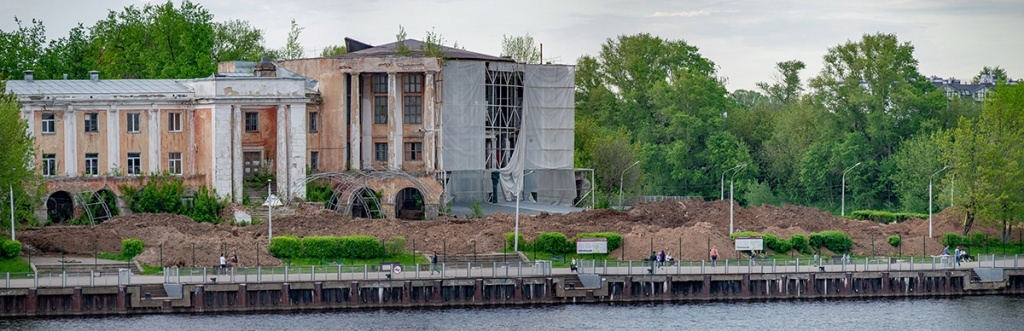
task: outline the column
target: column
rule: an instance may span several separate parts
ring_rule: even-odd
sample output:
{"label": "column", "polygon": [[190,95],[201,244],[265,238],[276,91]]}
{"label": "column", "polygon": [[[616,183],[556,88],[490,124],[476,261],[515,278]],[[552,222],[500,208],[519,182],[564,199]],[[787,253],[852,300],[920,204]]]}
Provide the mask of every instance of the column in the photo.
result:
{"label": "column", "polygon": [[[341,163],[340,170],[331,170],[334,171],[344,171],[349,169],[350,159],[348,159],[349,146],[352,136],[347,130],[346,124],[350,117],[348,110],[351,106],[350,100],[347,97],[347,91],[349,91],[349,82],[344,78],[345,74],[343,74],[342,85],[339,100],[341,100],[339,114],[341,118],[336,124],[329,124],[327,117],[330,110],[325,108],[321,112],[321,126],[326,129],[330,125],[331,131],[343,137],[341,142],[334,142],[329,146],[336,147],[340,147],[340,155],[329,152],[336,156],[331,157],[335,160],[340,160]],[[326,151],[321,153],[322,165],[326,156]],[[334,131],[336,127],[339,131]]]}
{"label": "column", "polygon": [[283,201],[287,199],[288,186],[287,185],[287,174],[289,165],[287,151],[287,113],[285,104],[278,104],[276,111],[276,148],[274,162],[277,186],[276,194]]}
{"label": "column", "polygon": [[287,110],[288,118],[286,124],[287,135],[286,148],[288,159],[287,185],[288,189],[287,198],[290,200],[296,198],[300,198],[305,199],[305,182],[307,158],[307,135],[308,134],[306,104],[304,103],[295,103],[288,105]]}
{"label": "column", "polygon": [[349,142],[351,154],[350,155],[350,169],[356,170],[360,170],[362,165],[361,146],[361,136],[362,138],[361,122],[360,85],[360,73],[350,73],[352,83],[350,87],[351,94],[349,111],[350,123]]}
{"label": "column", "polygon": [[393,72],[388,72],[388,111],[390,114],[388,122],[388,142],[391,145],[388,152],[388,165],[390,170],[401,170],[403,158],[403,116],[399,93],[400,87],[397,81],[397,74]]}
{"label": "column", "polygon": [[161,135],[162,129],[160,125],[160,113],[156,105],[151,105],[148,111],[148,131],[149,155],[148,157],[149,173],[160,173],[161,169],[160,165],[162,160],[161,155]]}
{"label": "column", "polygon": [[230,110],[231,150],[231,178],[233,194],[233,198],[236,202],[240,202],[244,194],[243,185],[243,155],[241,145],[242,117],[240,105],[232,105]]}
{"label": "column", "polygon": [[27,124],[27,133],[31,136],[35,136],[34,130],[35,128],[35,124],[34,111],[32,108],[23,105],[22,117],[26,120]]}
{"label": "column", "polygon": [[63,122],[64,124],[64,158],[65,172],[68,177],[73,177],[78,175],[78,159],[77,150],[78,152],[77,141],[78,136],[77,127],[77,116],[75,106],[68,106],[64,114]]}
{"label": "column", "polygon": [[107,168],[108,172],[114,172],[114,170],[119,168],[119,162],[121,154],[120,150],[121,136],[120,128],[119,113],[117,108],[108,106],[108,111],[106,115],[107,141]]}
{"label": "column", "polygon": [[425,170],[429,172],[435,169],[436,156],[440,146],[436,145],[436,141],[435,136],[437,133],[438,128],[435,127],[435,95],[436,91],[434,87],[434,72],[426,72],[424,81],[423,100],[424,109],[423,112],[423,125],[424,135],[423,150]]}

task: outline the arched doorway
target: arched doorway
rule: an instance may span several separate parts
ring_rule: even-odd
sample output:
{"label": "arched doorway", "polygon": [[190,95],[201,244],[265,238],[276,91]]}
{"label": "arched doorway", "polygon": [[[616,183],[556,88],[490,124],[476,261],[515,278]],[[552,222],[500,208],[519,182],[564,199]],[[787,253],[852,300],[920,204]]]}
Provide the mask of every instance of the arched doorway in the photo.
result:
{"label": "arched doorway", "polygon": [[65,223],[73,217],[74,211],[74,203],[71,194],[65,191],[55,191],[47,198],[46,205],[48,218],[51,223]]}
{"label": "arched doorway", "polygon": [[377,193],[367,188],[363,187],[358,190],[353,196],[351,204],[351,216],[354,218],[384,218],[384,215],[381,211],[381,206],[379,197]]}
{"label": "arched doorway", "polygon": [[420,191],[414,188],[410,187],[403,189],[396,194],[395,204],[396,218],[408,220],[424,220],[424,200]]}

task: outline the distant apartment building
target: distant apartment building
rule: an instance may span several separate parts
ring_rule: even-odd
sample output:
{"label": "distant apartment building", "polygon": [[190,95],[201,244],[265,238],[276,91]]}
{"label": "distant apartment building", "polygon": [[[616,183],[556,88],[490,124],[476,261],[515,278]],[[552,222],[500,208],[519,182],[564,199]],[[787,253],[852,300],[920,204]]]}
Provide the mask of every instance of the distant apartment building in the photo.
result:
{"label": "distant apartment building", "polygon": [[[935,87],[943,91],[948,99],[958,98],[965,99],[969,98],[979,102],[984,101],[991,93],[997,82],[994,76],[990,73],[981,75],[978,84],[964,83],[955,78],[943,78],[935,76],[931,76],[929,80]],[[1006,84],[1017,84],[1018,82],[1010,79]]]}

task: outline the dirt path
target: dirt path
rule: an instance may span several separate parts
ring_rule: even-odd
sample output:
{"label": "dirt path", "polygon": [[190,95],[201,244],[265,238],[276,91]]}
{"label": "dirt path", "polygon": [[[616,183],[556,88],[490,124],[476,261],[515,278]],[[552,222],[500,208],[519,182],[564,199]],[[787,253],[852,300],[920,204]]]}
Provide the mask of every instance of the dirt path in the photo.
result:
{"label": "dirt path", "polygon": [[[238,254],[241,266],[255,266],[258,257],[261,265],[281,264],[267,253],[267,226],[238,226],[196,223],[184,216],[161,214],[137,214],[117,217],[95,227],[71,226],[54,226],[30,229],[19,233],[19,239],[30,246],[33,254],[58,254],[62,248],[69,254],[91,256],[94,251],[120,252],[120,239],[133,237],[142,239],[148,246],[138,258],[143,264],[156,265],[162,260],[165,266],[192,266],[194,257],[196,266],[211,266],[216,264],[221,251]],[[693,260],[705,258],[708,246],[715,246],[724,254],[732,254],[735,248],[728,236],[729,222],[729,205],[727,201],[675,200],[639,205],[629,211],[591,210],[567,214],[524,216],[520,218],[520,231],[529,241],[541,232],[560,231],[571,238],[581,232],[613,231],[623,234],[625,252],[617,250],[609,254],[629,259],[643,259],[649,255],[651,248],[668,251],[677,259]],[[274,220],[274,234],[317,235],[369,235],[384,239],[394,236],[405,236],[409,251],[446,251],[450,254],[471,254],[475,243],[478,252],[494,252],[503,248],[503,233],[514,230],[514,217],[507,214],[496,214],[480,219],[443,219],[436,221],[419,221],[348,219],[331,211],[301,209]],[[737,231],[769,232],[785,237],[795,234],[840,229],[853,238],[855,255],[871,255],[874,237],[874,255],[894,254],[897,250],[887,243],[886,237],[897,234],[903,237],[903,254],[938,254],[941,250],[940,236],[945,233],[962,231],[957,213],[950,209],[934,216],[934,238],[928,239],[928,220],[912,219],[899,224],[879,224],[866,221],[848,221],[813,208],[798,206],[761,206],[735,210],[734,226]],[[983,234],[998,235],[998,229],[984,229]]]}

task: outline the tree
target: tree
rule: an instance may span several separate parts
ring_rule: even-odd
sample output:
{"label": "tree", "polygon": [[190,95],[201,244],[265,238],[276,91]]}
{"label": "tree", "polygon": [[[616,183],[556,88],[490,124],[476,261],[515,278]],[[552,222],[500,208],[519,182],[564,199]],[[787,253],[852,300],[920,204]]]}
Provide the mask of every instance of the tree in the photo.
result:
{"label": "tree", "polygon": [[399,27],[399,31],[396,35],[397,44],[396,47],[395,54],[399,56],[412,56],[412,51],[404,42],[407,38],[407,34],[404,29],[404,27],[400,25]]}
{"label": "tree", "polygon": [[46,39],[45,34],[45,29],[41,21],[33,19],[31,26],[23,26],[21,20],[15,17],[15,21],[18,28],[10,32],[4,31],[0,31],[0,79],[8,79],[21,77],[24,70],[34,70],[39,69],[39,58],[43,54]]}
{"label": "tree", "polygon": [[803,90],[799,75],[800,71],[807,67],[802,61],[796,60],[780,62],[776,65],[775,83],[771,84],[764,82],[760,82],[756,84],[770,99],[774,103],[778,105],[787,104],[797,100]]}
{"label": "tree", "polygon": [[511,58],[520,63],[539,64],[541,60],[538,47],[534,42],[533,37],[528,33],[523,36],[511,36],[503,35],[501,56]]}
{"label": "tree", "polygon": [[[953,204],[965,209],[964,236],[968,233],[976,221],[986,225],[1001,222],[1004,242],[1008,239],[1011,222],[1019,222],[1021,213],[1024,209],[1024,197],[1019,193],[1024,191],[1024,169],[1019,165],[1024,164],[1024,85],[1006,85],[1002,83],[996,87],[997,91],[983,107],[980,115],[976,120],[962,119],[956,129],[946,131],[940,143],[944,163],[951,165],[955,174],[955,197]],[[945,182],[952,180],[953,174],[947,174]]]}
{"label": "tree", "polygon": [[971,83],[974,84],[978,84],[982,82],[982,77],[987,75],[993,80],[990,82],[999,82],[1008,83],[1010,78],[1008,76],[1005,70],[999,66],[992,67],[984,66],[978,74],[972,78]]}
{"label": "tree", "polygon": [[[935,140],[929,135],[920,134],[903,141],[893,158],[895,169],[891,179],[896,190],[901,210],[908,212],[920,213],[928,210],[928,183],[931,175],[942,169],[943,165],[940,161],[941,152]],[[938,179],[934,184],[940,184],[942,177],[940,176],[932,179]],[[941,193],[942,189],[934,191]]]}
{"label": "tree", "polygon": [[343,45],[327,45],[322,51],[320,55],[322,57],[331,57],[333,56],[347,53],[347,48]]}
{"label": "tree", "polygon": [[263,56],[269,55],[271,51],[266,48],[264,42],[264,31],[251,26],[249,22],[241,20],[229,20],[231,21],[213,23],[214,41],[212,52],[214,62],[233,61],[258,61]]}
{"label": "tree", "polygon": [[34,192],[28,188],[36,187],[37,182],[32,161],[34,154],[34,138],[28,130],[28,125],[21,115],[20,105],[15,94],[6,93],[6,82],[0,79],[0,142],[0,173],[0,197],[4,197],[0,206],[0,215],[10,215],[10,189],[13,188],[16,203],[15,208],[16,219],[23,222],[34,219]]}
{"label": "tree", "polygon": [[304,29],[303,27],[298,26],[295,19],[291,19],[291,25],[286,44],[281,50],[279,55],[284,59],[296,59],[304,57],[304,51],[301,44],[298,41],[299,36]]}
{"label": "tree", "polygon": [[69,31],[69,36],[50,41],[48,46],[44,51],[39,61],[39,69],[36,75],[36,79],[62,79],[66,73],[69,79],[87,79],[89,71],[93,69],[94,55],[92,51],[91,38],[86,28],[81,24]]}

